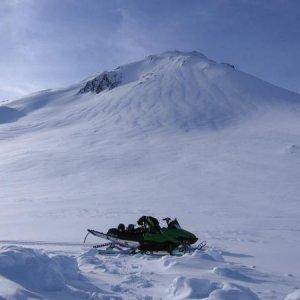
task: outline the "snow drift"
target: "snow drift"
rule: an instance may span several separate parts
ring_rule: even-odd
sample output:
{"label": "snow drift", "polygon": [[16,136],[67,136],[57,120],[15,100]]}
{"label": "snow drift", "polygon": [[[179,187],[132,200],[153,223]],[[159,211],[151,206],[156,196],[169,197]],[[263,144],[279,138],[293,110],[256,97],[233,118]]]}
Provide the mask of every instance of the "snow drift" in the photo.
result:
{"label": "snow drift", "polygon": [[37,291],[60,291],[66,288],[66,279],[75,279],[79,277],[77,265],[70,257],[56,256],[51,258],[46,254],[29,248],[25,248],[14,246],[1,247],[0,258],[0,274],[5,277],[21,285],[28,290]]}
{"label": "snow drift", "polygon": [[248,288],[236,284],[228,283],[222,283],[212,282],[208,279],[190,278],[186,278],[182,276],[175,278],[170,287],[169,294],[170,299],[196,299],[219,300],[231,299],[242,300],[259,300],[258,296],[254,293]]}

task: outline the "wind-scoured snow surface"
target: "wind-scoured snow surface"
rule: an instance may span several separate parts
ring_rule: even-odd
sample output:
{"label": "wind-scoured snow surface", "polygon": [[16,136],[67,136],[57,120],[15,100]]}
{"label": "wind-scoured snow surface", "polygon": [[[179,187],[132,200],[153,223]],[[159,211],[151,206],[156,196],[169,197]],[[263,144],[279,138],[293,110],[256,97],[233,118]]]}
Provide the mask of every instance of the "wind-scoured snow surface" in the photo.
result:
{"label": "wind-scoured snow surface", "polygon": [[[147,299],[282,299],[300,299],[300,226],[299,222],[300,168],[300,96],[272,85],[225,64],[216,63],[197,52],[186,53],[174,51],[150,56],[141,61],[118,67],[65,89],[43,91],[15,101],[0,102],[0,240],[0,299]],[[180,257],[160,256],[103,256],[78,246],[14,245],[6,240],[54,241],[80,243],[87,227],[104,231],[120,223],[133,223],[142,215],[178,217],[182,226],[208,242],[210,249]]]}

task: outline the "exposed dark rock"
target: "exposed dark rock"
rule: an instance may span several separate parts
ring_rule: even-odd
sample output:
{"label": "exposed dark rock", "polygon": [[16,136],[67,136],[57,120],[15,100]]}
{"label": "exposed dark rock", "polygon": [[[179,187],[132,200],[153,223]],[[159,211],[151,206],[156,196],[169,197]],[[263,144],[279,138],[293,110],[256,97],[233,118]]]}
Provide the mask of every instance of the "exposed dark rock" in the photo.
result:
{"label": "exposed dark rock", "polygon": [[79,93],[83,93],[92,92],[97,93],[97,94],[107,89],[110,90],[118,86],[121,82],[121,74],[115,71],[110,71],[112,72],[104,72],[95,78],[87,82],[84,87],[80,89]]}

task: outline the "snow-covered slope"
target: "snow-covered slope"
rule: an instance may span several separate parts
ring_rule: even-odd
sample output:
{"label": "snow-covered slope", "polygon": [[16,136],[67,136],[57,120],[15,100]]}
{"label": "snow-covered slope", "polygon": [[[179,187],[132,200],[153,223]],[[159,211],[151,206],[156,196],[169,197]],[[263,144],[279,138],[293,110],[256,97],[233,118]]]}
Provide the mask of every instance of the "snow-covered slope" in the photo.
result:
{"label": "snow-covered slope", "polygon": [[[105,230],[119,222],[134,223],[140,215],[151,214],[158,217],[177,216],[182,225],[207,241],[217,252],[207,253],[208,257],[196,256],[181,258],[120,258],[121,262],[114,258],[97,258],[94,253],[81,254],[79,249],[59,253],[67,260],[77,255],[76,261],[66,262],[66,268],[75,268],[83,277],[71,280],[63,274],[60,261],[52,261],[53,249],[48,249],[46,254],[22,248],[3,248],[0,252],[0,261],[14,262],[15,270],[25,266],[24,256],[47,268],[50,263],[59,287],[49,292],[38,281],[34,288],[27,282],[0,266],[0,280],[7,289],[0,289],[0,296],[13,294],[49,297],[86,297],[90,295],[132,298],[144,295],[174,299],[187,297],[217,299],[230,299],[228,295],[241,295],[239,299],[256,299],[254,293],[265,299],[281,299],[299,285],[300,230],[299,226],[300,158],[300,96],[272,85],[225,64],[216,63],[197,52],[186,53],[174,51],[150,56],[141,61],[122,66],[64,89],[43,91],[14,101],[0,102],[0,240],[16,240],[81,241],[87,226]],[[213,259],[218,252],[223,258]]]}
{"label": "snow-covered slope", "polygon": [[[295,103],[299,104],[299,95],[276,87],[245,73],[235,70],[233,66],[226,64],[220,64],[208,59],[203,55],[197,52],[186,53],[174,51],[148,57],[144,60],[119,67],[113,71],[102,73],[93,79],[60,91],[45,91],[7,104],[1,108],[2,123],[14,121],[19,118],[25,118],[24,123],[34,113],[36,117],[34,120],[35,126],[69,125],[73,122],[93,122],[93,127],[114,126],[126,127],[143,131],[160,128],[177,128],[187,130],[200,127],[221,128],[225,125],[256,112],[264,112],[269,109],[291,109]],[[44,108],[46,114],[36,111]]]}

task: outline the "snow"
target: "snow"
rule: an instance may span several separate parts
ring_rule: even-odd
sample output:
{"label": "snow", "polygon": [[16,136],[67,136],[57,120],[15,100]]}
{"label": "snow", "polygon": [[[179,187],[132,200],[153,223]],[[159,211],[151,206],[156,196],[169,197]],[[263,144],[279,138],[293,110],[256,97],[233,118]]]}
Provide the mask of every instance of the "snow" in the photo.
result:
{"label": "snow", "polygon": [[20,248],[13,246],[8,246],[1,249],[0,259],[1,269],[0,271],[3,276],[16,281],[28,289],[36,291],[38,290],[55,291],[59,291],[65,288],[65,283],[61,272],[58,272],[59,263],[56,265],[53,260],[46,255],[38,252],[32,249]]}
{"label": "snow", "polygon": [[219,288],[219,286],[216,282],[212,282],[207,279],[191,278],[187,278],[183,276],[179,276],[181,277],[176,277],[173,281],[170,287],[169,294],[171,299],[183,299],[187,298],[198,299],[209,297],[210,293],[215,290]]}
{"label": "snow", "polygon": [[299,300],[300,298],[300,289],[298,289],[293,292],[289,294],[285,297],[285,300]]}
{"label": "snow", "polygon": [[9,280],[4,277],[0,276],[0,298],[1,300],[10,299],[16,299],[20,300],[29,299],[40,299],[38,295],[29,291],[25,289],[21,286]]}
{"label": "snow", "polygon": [[13,122],[20,118],[20,117],[24,116],[24,114],[16,109],[4,106],[3,104],[1,107],[0,105],[0,120],[2,124],[5,123]]}
{"label": "snow", "polygon": [[[268,273],[263,273],[252,268],[240,265],[229,260],[229,252],[224,257],[216,250],[209,250],[181,256],[142,255],[138,254],[131,256],[121,254],[115,255],[99,255],[96,250],[72,249],[71,251],[66,249],[35,249],[18,246],[3,246],[0,250],[0,280],[1,284],[0,297],[7,299],[122,299],[155,299],[160,297],[164,299],[228,299],[255,300],[260,298],[267,299],[282,299],[295,282],[291,279],[282,281],[275,276]],[[298,295],[296,290],[285,299],[294,299]],[[276,291],[272,290],[276,282]],[[217,254],[218,260],[214,258]],[[256,294],[252,289],[256,289]]]}
{"label": "snow", "polygon": [[[173,51],[150,56],[141,61],[122,66],[110,72],[118,79],[118,85],[106,87],[98,93],[91,90],[85,93],[78,93],[92,78],[64,89],[42,91],[14,101],[7,101],[0,106],[0,236],[2,247],[0,253],[0,296],[5,299],[27,299],[31,298],[64,299],[178,298],[193,297],[214,299],[282,299],[296,295],[300,285],[300,230],[299,226],[300,134],[300,96],[272,85],[228,65],[215,62],[196,52],[189,53]],[[178,217],[182,226],[208,242],[209,249],[180,257],[140,256],[103,256],[76,245],[82,241],[86,228],[105,230],[119,223],[134,223],[142,215]],[[20,241],[33,240],[33,245]]]}

